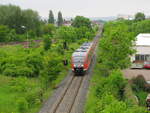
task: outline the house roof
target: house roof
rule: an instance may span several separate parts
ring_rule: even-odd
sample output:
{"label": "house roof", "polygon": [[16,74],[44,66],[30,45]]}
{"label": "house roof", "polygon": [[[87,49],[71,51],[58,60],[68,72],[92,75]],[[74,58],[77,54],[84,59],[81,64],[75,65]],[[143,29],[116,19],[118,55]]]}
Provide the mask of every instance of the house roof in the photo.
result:
{"label": "house roof", "polygon": [[150,33],[141,33],[135,38],[137,38],[136,43],[137,46],[150,46]]}

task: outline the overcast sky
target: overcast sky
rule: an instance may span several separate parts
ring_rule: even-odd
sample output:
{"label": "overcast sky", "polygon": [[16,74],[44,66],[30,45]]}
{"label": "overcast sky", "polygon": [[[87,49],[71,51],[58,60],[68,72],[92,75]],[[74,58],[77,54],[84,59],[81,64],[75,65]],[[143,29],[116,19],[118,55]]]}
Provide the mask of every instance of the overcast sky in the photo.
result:
{"label": "overcast sky", "polygon": [[73,17],[77,15],[80,15],[88,17],[101,17],[112,16],[116,16],[119,14],[133,14],[137,12],[143,12],[148,15],[150,15],[150,0],[0,0],[0,4],[13,4],[18,5],[22,8],[25,9],[30,8],[39,12],[39,14],[43,17],[48,17],[48,14],[49,10],[53,10],[53,11],[56,17],[58,11],[61,11],[64,17]]}

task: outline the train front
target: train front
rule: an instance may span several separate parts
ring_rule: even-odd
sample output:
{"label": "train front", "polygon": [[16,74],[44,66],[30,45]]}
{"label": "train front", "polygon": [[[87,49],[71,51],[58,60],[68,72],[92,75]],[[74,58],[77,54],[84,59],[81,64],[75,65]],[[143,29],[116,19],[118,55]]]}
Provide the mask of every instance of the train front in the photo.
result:
{"label": "train front", "polygon": [[75,52],[74,54],[73,52],[72,58],[72,62],[71,67],[72,65],[72,71],[77,74],[81,74],[85,72],[84,66],[84,62],[85,58],[84,54],[80,52]]}

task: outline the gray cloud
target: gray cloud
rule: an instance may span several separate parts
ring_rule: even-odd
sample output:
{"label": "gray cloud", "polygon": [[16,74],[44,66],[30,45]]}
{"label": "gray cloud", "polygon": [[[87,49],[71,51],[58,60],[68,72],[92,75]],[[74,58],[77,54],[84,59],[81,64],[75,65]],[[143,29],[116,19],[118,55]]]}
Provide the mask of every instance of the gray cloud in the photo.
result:
{"label": "gray cloud", "polygon": [[150,2],[150,0],[0,0],[0,4],[13,4],[18,5],[22,8],[25,9],[30,8],[34,10],[37,10],[42,17],[47,17],[50,9],[54,11],[56,17],[59,10],[63,13],[63,16],[68,17],[73,17],[77,15],[81,15],[89,17],[99,17],[110,16],[114,16],[120,14],[133,14],[139,11],[146,13],[148,16],[150,12],[150,6],[149,8]]}

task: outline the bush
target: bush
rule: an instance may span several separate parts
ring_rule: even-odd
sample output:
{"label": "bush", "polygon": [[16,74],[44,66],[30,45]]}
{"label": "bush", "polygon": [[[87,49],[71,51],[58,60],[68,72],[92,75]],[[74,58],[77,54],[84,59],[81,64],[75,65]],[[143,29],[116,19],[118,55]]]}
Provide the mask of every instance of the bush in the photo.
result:
{"label": "bush", "polygon": [[47,69],[48,73],[50,82],[51,81],[55,80],[59,74],[60,70],[61,72],[62,66],[62,65],[59,59],[55,58],[51,59],[53,60],[48,61],[48,71]]}
{"label": "bush", "polygon": [[42,63],[43,59],[42,56],[39,54],[31,54],[27,56],[26,59],[27,66],[31,68],[33,72],[32,76],[31,74],[30,77],[34,77],[39,75],[41,68],[42,70],[44,66],[43,65],[43,61]]}
{"label": "bush", "polygon": [[22,113],[27,113],[28,107],[28,103],[25,98],[22,97],[18,99],[17,102],[17,107],[19,112]]}
{"label": "bush", "polygon": [[124,89],[127,82],[126,81],[123,77],[122,73],[118,70],[116,70],[112,71],[112,72],[107,79],[105,78],[101,80],[101,84],[98,86],[96,91],[97,91],[96,95],[101,97],[101,95],[107,92],[109,92],[114,96],[120,99],[124,98],[123,97]]}
{"label": "bush", "polygon": [[132,87],[133,91],[134,91],[136,96],[137,96],[139,100],[139,104],[143,106],[145,106],[145,99],[146,99],[148,92],[149,94],[150,89],[150,85],[148,84],[143,76],[144,75],[139,75],[135,78],[133,78],[131,82],[133,83],[131,83]]}
{"label": "bush", "polygon": [[17,78],[12,80],[10,84],[11,88],[12,86],[12,91],[23,92],[27,92],[29,88],[30,90],[31,87],[27,81],[27,78],[25,77],[19,77]]}
{"label": "bush", "polygon": [[9,28],[7,26],[1,25],[0,26],[0,42],[8,42],[9,41],[8,36],[9,32]]}
{"label": "bush", "polygon": [[145,90],[146,81],[144,77],[142,76],[144,75],[138,75],[137,77],[132,79],[132,85],[133,83],[132,87],[135,91],[144,90]]}
{"label": "bush", "polygon": [[143,91],[139,91],[136,93],[136,97],[137,96],[139,101],[139,105],[146,106],[146,98],[148,94],[148,93]]}
{"label": "bush", "polygon": [[145,84],[145,85],[144,88],[145,86],[145,91],[150,92],[150,84]]}
{"label": "bush", "polygon": [[46,50],[50,49],[51,43],[52,43],[50,38],[48,37],[50,36],[45,36],[44,39],[44,50],[48,51]]}
{"label": "bush", "polygon": [[37,89],[27,92],[25,96],[26,99],[29,104],[29,107],[31,107],[37,104],[40,104],[42,101],[42,97],[43,99],[42,94],[43,93],[41,89],[37,88]]}
{"label": "bush", "polygon": [[14,77],[23,76],[31,77],[33,74],[33,72],[31,68],[23,66],[17,66],[13,67],[7,67],[3,72],[4,75],[10,76]]}

